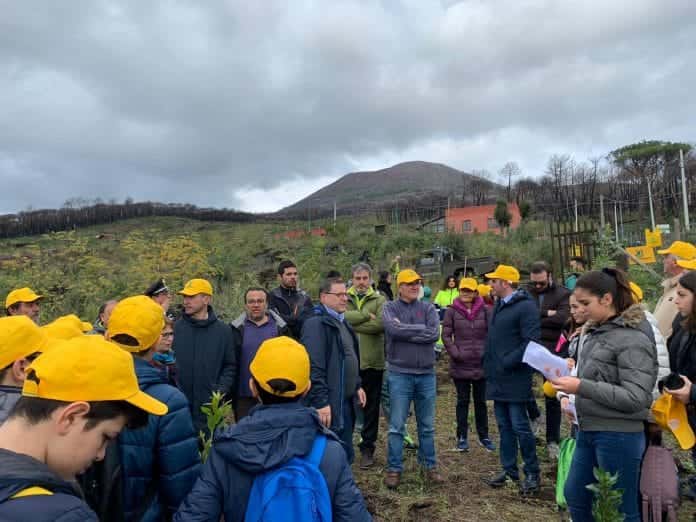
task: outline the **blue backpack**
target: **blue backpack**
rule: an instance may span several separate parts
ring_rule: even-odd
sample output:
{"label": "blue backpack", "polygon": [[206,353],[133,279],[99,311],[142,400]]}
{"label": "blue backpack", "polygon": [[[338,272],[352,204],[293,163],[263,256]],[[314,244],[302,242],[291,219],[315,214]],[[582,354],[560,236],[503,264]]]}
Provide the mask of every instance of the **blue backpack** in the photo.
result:
{"label": "blue backpack", "polygon": [[310,453],[305,457],[294,457],[282,465],[256,477],[253,484],[249,498],[245,518],[245,522],[266,522],[282,520],[286,522],[330,522],[332,518],[331,501],[326,481],[319,468],[327,442],[326,436],[318,435],[315,439]]}

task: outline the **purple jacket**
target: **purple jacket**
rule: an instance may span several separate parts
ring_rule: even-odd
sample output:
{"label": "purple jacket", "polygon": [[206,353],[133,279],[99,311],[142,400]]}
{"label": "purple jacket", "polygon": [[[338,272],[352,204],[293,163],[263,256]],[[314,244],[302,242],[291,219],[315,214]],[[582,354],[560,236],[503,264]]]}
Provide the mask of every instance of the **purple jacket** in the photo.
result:
{"label": "purple jacket", "polygon": [[450,377],[457,379],[465,379],[476,380],[484,378],[483,365],[483,358],[488,327],[488,318],[490,313],[481,297],[477,297],[473,303],[471,310],[467,310],[457,299],[446,311],[443,321],[442,339],[450,358]]}
{"label": "purple jacket", "polygon": [[383,323],[385,331],[387,363],[390,371],[409,374],[428,374],[434,372],[435,356],[434,345],[439,336],[439,318],[438,313],[433,304],[417,300],[408,304],[399,298],[386,303],[383,308]]}

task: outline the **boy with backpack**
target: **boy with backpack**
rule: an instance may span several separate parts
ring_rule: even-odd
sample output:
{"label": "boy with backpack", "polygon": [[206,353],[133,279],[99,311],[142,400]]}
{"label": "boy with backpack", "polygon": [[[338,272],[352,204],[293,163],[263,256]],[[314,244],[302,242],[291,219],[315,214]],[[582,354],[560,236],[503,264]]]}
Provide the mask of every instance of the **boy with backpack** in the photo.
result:
{"label": "boy with backpack", "polygon": [[147,423],[147,414],[162,415],[168,410],[165,405],[141,391],[138,386],[131,358],[119,348],[97,336],[83,336],[69,340],[57,342],[30,364],[28,369],[21,396],[5,423],[0,428],[0,521],[62,522],[97,521],[95,513],[85,504],[74,482],[76,475],[88,468],[93,461],[103,459],[108,441],[116,438],[124,426],[138,427]]}
{"label": "boy with backpack", "polygon": [[344,449],[335,435],[323,426],[316,411],[303,405],[302,400],[310,389],[310,362],[306,349],[291,338],[283,336],[266,340],[261,345],[250,366],[250,390],[261,403],[238,423],[217,434],[209,457],[196,484],[174,518],[178,522],[218,522],[223,514],[225,522],[302,521],[368,522],[372,520],[353,478]]}
{"label": "boy with backpack", "polygon": [[[131,354],[140,389],[167,405],[168,413],[161,417],[150,416],[145,428],[137,430],[124,430],[118,438],[118,455],[121,467],[120,494],[122,505],[116,511],[122,512],[124,521],[152,521],[169,520],[189,492],[198,477],[200,469],[200,455],[187,399],[180,390],[168,384],[168,374],[152,362],[164,323],[164,316],[161,306],[147,296],[133,296],[120,301],[113,310],[108,323],[106,338]],[[108,511],[115,511],[113,504]]]}

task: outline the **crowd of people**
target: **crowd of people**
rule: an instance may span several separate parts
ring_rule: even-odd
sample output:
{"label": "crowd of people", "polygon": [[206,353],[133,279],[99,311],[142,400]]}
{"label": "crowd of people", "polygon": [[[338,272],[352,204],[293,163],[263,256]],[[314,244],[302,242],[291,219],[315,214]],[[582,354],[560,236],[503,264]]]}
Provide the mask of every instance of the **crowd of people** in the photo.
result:
{"label": "crowd of people", "polygon": [[[696,373],[696,246],[678,240],[662,253],[667,280],[653,315],[642,305],[643,291],[619,269],[585,270],[585,260],[573,258],[573,273],[564,282],[557,281],[548,262],[532,263],[529,284],[522,285],[518,268],[502,264],[480,281],[466,274],[448,275],[432,301],[418,272],[398,267],[376,274],[367,262],[356,263],[345,277],[333,270],[320,282],[317,302],[299,287],[298,268],[288,259],[278,265],[278,288],[247,288],[243,298],[244,312],[228,324],[219,319],[213,307],[214,287],[205,279],[190,279],[180,291],[184,312],[177,318],[170,311],[172,293],[163,279],[155,282],[142,295],[104,302],[93,325],[69,314],[39,327],[42,296],[25,287],[11,291],[5,301],[6,317],[0,318],[0,520],[138,520],[217,521],[286,519],[363,521],[372,519],[352,474],[355,431],[359,433],[359,468],[373,468],[381,414],[387,418],[384,486],[397,490],[402,482],[404,448],[410,445],[407,427],[409,416],[416,422],[418,460],[427,483],[436,486],[448,480],[438,465],[435,438],[437,345],[445,346],[456,395],[454,446],[461,452],[469,451],[469,407],[473,396],[476,439],[485,450],[499,453],[501,472],[484,480],[492,489],[516,482],[522,495],[535,494],[542,484],[537,449],[542,433],[548,457],[558,458],[564,416],[577,443],[564,491],[572,521],[592,521],[592,484],[595,466],[617,474],[625,520],[639,520],[638,484],[652,404],[662,391],[688,407],[690,425],[696,429],[696,389],[692,386]],[[532,340],[566,361],[571,374],[544,381],[522,360]],[[235,423],[216,431],[208,406],[215,391],[231,401]],[[487,401],[492,401],[499,439],[494,442],[489,430]],[[543,414],[535,399],[535,380],[544,383]],[[204,462],[199,451],[210,437],[214,441]],[[696,498],[696,480],[686,483],[686,494]]]}

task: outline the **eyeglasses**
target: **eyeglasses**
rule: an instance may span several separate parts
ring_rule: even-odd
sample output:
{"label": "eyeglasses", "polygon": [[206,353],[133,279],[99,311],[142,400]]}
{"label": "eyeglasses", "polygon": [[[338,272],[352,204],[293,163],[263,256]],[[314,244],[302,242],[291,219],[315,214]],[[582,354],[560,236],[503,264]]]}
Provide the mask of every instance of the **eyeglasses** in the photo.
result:
{"label": "eyeglasses", "polygon": [[338,293],[328,292],[324,292],[325,294],[334,295],[338,297],[339,299],[342,298],[346,298],[348,297],[348,293],[344,292]]}
{"label": "eyeglasses", "polygon": [[172,337],[174,336],[174,332],[164,332],[160,335],[164,338],[168,337]]}

